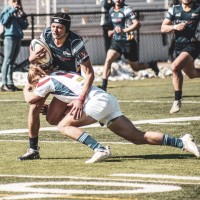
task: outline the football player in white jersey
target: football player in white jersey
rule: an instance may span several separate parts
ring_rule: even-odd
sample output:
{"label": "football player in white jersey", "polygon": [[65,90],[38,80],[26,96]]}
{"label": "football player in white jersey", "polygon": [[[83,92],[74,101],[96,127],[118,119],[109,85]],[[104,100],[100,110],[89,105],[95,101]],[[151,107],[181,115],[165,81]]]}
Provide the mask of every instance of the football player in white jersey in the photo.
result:
{"label": "football player in white jersey", "polygon": [[[112,132],[135,144],[165,145],[184,149],[194,154],[195,156],[200,157],[200,150],[193,140],[193,138],[190,134],[186,134],[181,138],[176,138],[163,133],[150,131],[144,132],[137,129],[127,117],[122,114],[117,99],[103,90],[95,86],[92,85],[85,98],[82,118],[74,119],[72,111],[64,113],[63,118],[58,124],[58,130],[63,134],[73,139],[86,145],[95,151],[94,155],[85,163],[90,163],[99,162],[109,157],[111,153],[108,148],[104,147],[95,140],[86,132],[80,127],[94,123],[98,121],[105,124]],[[69,72],[67,73],[62,71],[49,73],[45,72],[38,66],[31,66],[28,75],[28,82],[34,87],[25,87],[24,93],[25,101],[28,103],[34,103],[44,98],[50,94],[54,95],[54,96],[70,106],[73,100],[79,101],[83,100],[82,94],[84,78],[78,74]]]}

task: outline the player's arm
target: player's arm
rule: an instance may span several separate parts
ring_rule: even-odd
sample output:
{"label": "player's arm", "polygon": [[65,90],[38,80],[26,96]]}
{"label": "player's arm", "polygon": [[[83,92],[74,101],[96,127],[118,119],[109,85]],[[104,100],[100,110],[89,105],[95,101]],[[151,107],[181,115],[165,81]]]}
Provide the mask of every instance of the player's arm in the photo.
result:
{"label": "player's arm", "polygon": [[175,7],[174,6],[170,8],[169,8],[167,12],[165,14],[165,18],[162,23],[161,28],[161,32],[164,33],[168,33],[174,31],[180,31],[184,30],[186,24],[184,23],[174,23],[176,20],[175,21],[176,17]]}
{"label": "player's arm", "polygon": [[173,23],[172,21],[168,19],[164,19],[164,20],[161,26],[161,32],[164,33],[168,33],[174,31],[180,31],[184,30],[184,29],[186,25],[186,23],[173,24]]}
{"label": "player's arm", "polygon": [[169,19],[165,18],[162,23],[161,28],[161,32],[163,33],[167,33],[171,32],[175,30],[175,26],[177,25],[173,25],[173,22]]}
{"label": "player's arm", "polygon": [[125,29],[121,29],[119,26],[115,27],[115,31],[118,33],[127,33],[132,32],[138,30],[141,26],[141,24],[139,20],[138,20],[136,15],[133,10],[129,7],[127,7],[126,10],[127,15],[126,16],[126,20],[130,20],[132,22],[129,26],[124,28]]}
{"label": "player's arm", "polygon": [[124,33],[132,32],[133,31],[138,30],[141,26],[141,22],[140,24],[139,20],[135,19],[133,21],[132,19],[132,24],[128,27],[122,30]]}
{"label": "player's arm", "polygon": [[132,19],[132,23],[129,27],[122,29],[121,27],[117,26],[116,26],[114,30],[118,33],[126,33],[137,30],[141,27],[141,23],[136,19],[134,19],[133,21]]}
{"label": "player's arm", "polygon": [[[37,60],[44,57],[46,53],[46,52],[45,48],[41,48],[41,49],[37,51],[33,51],[32,47],[31,46],[30,44],[29,53],[30,51],[29,59],[30,63],[35,64],[37,64]],[[46,28],[41,34],[39,40],[40,38],[43,42],[47,42],[45,41],[46,35],[50,34],[50,30],[51,32],[50,28]]]}
{"label": "player's arm", "polygon": [[30,104],[34,103],[41,99],[42,98],[44,97],[42,97],[37,95],[34,91],[34,89],[32,85],[28,84],[26,85],[25,86],[23,92],[25,101]]}
{"label": "player's arm", "polygon": [[81,95],[80,94],[78,100],[75,100],[68,105],[72,106],[71,111],[70,109],[70,114],[74,116],[74,119],[79,119],[82,115],[84,102],[87,94],[89,91],[92,84],[94,80],[94,72],[91,64],[90,59],[87,59],[87,60],[80,64],[82,73],[84,74],[84,83]]}
{"label": "player's arm", "polygon": [[86,96],[88,92],[89,91],[92,84],[94,80],[94,71],[90,61],[90,59],[87,60],[80,64],[82,72],[84,73],[85,80],[83,88],[82,93],[81,95]]}

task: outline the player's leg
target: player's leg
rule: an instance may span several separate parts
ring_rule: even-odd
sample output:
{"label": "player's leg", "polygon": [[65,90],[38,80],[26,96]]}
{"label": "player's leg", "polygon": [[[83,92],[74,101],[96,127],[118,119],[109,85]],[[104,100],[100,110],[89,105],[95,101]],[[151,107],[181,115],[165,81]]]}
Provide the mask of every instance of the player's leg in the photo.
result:
{"label": "player's leg", "polygon": [[167,134],[164,134],[160,132],[150,131],[145,132],[141,131],[135,127],[129,119],[124,116],[120,116],[110,123],[109,127],[108,128],[113,132],[123,138],[135,144],[142,144],[159,145],[163,145],[175,147],[177,148],[184,149],[194,154],[195,156],[200,157],[200,150],[196,144],[195,143],[192,136],[189,134],[185,134],[182,138],[178,138],[171,136]]}
{"label": "player's leg", "polygon": [[162,144],[163,134],[162,134],[158,132],[145,132],[141,131],[135,127],[131,121],[126,117],[125,116],[121,116],[117,118],[116,118],[108,127],[111,131],[123,138],[135,144],[147,144],[156,145],[160,145]]}
{"label": "player's leg", "polygon": [[118,112],[119,108],[119,105],[115,98],[111,95],[103,91],[98,91],[100,92],[95,93],[92,98],[89,99],[86,103],[84,107],[84,111],[82,116],[79,120],[75,120],[73,116],[68,113],[61,121],[58,125],[58,128],[60,132],[75,140],[87,145],[95,151],[94,155],[91,159],[87,161],[87,163],[91,163],[100,161],[110,156],[111,155],[110,151],[108,147],[104,147],[101,145],[93,138],[86,132],[85,132],[81,129],[77,128],[79,127],[95,123],[97,121],[102,120],[102,122],[108,122],[109,118],[108,119],[105,117],[110,116],[110,113],[112,113],[111,117],[115,117],[123,114],[120,113],[122,112]]}
{"label": "player's leg", "polygon": [[78,127],[87,125],[92,124],[96,122],[96,120],[89,116],[85,114],[85,112],[84,111],[82,117],[78,120],[74,120],[73,116],[69,114],[68,114],[59,122],[58,126],[58,130],[63,134],[67,136],[76,141],[88,146],[88,147],[94,151],[94,155],[88,160],[87,159],[86,163],[93,163],[102,161],[111,156],[111,153],[109,148],[107,147],[105,147],[96,140],[91,136],[90,137],[89,133]]}
{"label": "player's leg", "polygon": [[[189,55],[187,55],[187,59],[185,59],[185,64],[183,70],[187,76],[191,79],[195,78],[199,78],[200,76],[200,69],[195,68],[194,61],[194,59]],[[186,51],[185,53],[187,54]]]}
{"label": "player's leg", "polygon": [[144,70],[148,68],[148,65],[144,64],[145,63],[140,63],[137,61],[133,62],[129,61],[128,62],[131,67],[133,71],[137,72],[141,70]]}
{"label": "player's leg", "polygon": [[111,70],[111,66],[113,62],[117,60],[117,58],[121,55],[116,43],[117,42],[112,42],[111,47],[108,51],[106,57],[106,59],[104,65],[102,77],[103,81],[102,79],[102,84],[101,88],[105,90],[105,92],[107,88],[108,78],[110,76]]}
{"label": "player's leg", "polygon": [[123,42],[123,46],[121,46],[121,49],[122,53],[127,60],[129,61],[129,65],[130,65],[133,71],[137,72],[141,70],[146,70],[144,69],[150,68],[154,71],[157,76],[159,72],[159,70],[156,61],[151,61],[149,64],[141,63],[138,62],[138,49],[137,44],[135,40],[131,40],[133,41],[127,41]]}
{"label": "player's leg", "polygon": [[182,95],[183,77],[182,70],[184,67],[186,61],[188,64],[189,58],[189,54],[185,52],[183,52],[177,57],[176,58],[171,65],[172,73],[172,81],[175,93],[175,98],[172,106],[170,110],[170,113],[174,113],[179,112],[179,111],[181,107]]}
{"label": "player's leg", "polygon": [[40,112],[42,107],[45,102],[47,97],[42,99],[41,99],[34,104],[31,104],[29,108],[28,119],[29,138],[29,149],[26,154],[25,154],[17,159],[22,160],[39,159],[40,157],[39,152],[38,141],[38,137],[40,125]]}
{"label": "player's leg", "polygon": [[67,112],[67,109],[69,112],[70,108],[67,105],[67,103],[63,102],[58,99],[54,97],[51,102],[48,106],[48,109],[46,115],[46,119],[49,124],[54,125],[58,125],[59,121],[60,122]]}
{"label": "player's leg", "polygon": [[175,49],[176,57],[171,66],[172,68],[173,81],[173,85],[175,92],[175,98],[174,102],[170,111],[170,113],[174,113],[179,112],[179,111],[181,107],[182,94],[183,78],[182,70],[184,71],[189,78],[195,78],[200,77],[200,70],[195,68],[194,64],[194,60],[198,57],[200,50],[200,49],[199,45],[195,44],[197,45],[189,45],[185,47],[180,47]]}

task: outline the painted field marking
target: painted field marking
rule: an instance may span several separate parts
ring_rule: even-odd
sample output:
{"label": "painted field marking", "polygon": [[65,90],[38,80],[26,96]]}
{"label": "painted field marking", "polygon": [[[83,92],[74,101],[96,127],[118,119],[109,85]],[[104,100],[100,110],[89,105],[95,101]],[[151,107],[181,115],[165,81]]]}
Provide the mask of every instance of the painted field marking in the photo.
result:
{"label": "painted field marking", "polygon": [[[172,101],[166,101],[152,100],[118,100],[118,102],[125,103],[169,103],[170,104],[174,102]],[[182,101],[183,104],[189,104],[193,103],[196,104],[200,104],[200,101]]]}
{"label": "painted field marking", "polygon": [[185,180],[191,180],[200,181],[200,177],[188,176],[178,176],[166,175],[150,174],[141,174],[125,173],[120,173],[116,174],[111,174],[111,176],[129,177],[133,177],[146,178],[161,179],[170,179]]}
{"label": "painted field marking", "polygon": [[2,100],[1,98],[0,102],[26,102],[23,100]]}
{"label": "painted field marking", "polygon": [[[51,178],[52,179],[65,179],[63,178],[70,179],[67,181],[51,181],[39,182],[41,181],[35,182],[24,182],[4,184],[0,184],[0,192],[8,192],[9,194],[4,194],[3,199],[18,199],[41,198],[53,198],[60,197],[60,198],[79,194],[86,195],[90,194],[98,195],[107,194],[111,195],[126,194],[151,193],[175,191],[183,189],[180,186],[176,185],[163,184],[159,183],[160,184],[150,183],[138,183],[138,181],[126,180],[117,180],[105,178],[99,178],[79,177],[57,176],[39,176],[13,175],[0,175],[0,177],[14,177],[33,178],[37,179],[38,178],[47,179]],[[91,186],[87,189],[70,189],[70,186]],[[11,193],[15,193],[17,192],[28,193],[26,194],[10,194]],[[56,186],[62,186],[68,189],[61,189],[60,187],[56,188]],[[93,185],[96,188],[98,185],[100,189],[96,189],[92,189]],[[136,177],[140,177],[140,174],[137,174]],[[49,188],[46,186],[54,186]],[[70,180],[74,178],[76,180]],[[149,174],[146,174],[147,177]]]}
{"label": "painted field marking", "polygon": [[[148,124],[167,123],[183,122],[196,121],[200,121],[200,116],[196,116],[192,117],[187,117],[171,118],[157,119],[143,120],[133,121],[131,122],[135,125]],[[0,131],[0,135],[6,134],[19,133],[27,133],[28,131],[28,129],[14,129],[12,130],[2,130]],[[40,128],[40,131],[57,131],[57,127],[42,127],[44,128]],[[96,123],[91,125],[85,126],[82,127],[84,128],[89,128],[102,127],[98,124],[100,123]]]}
{"label": "painted field marking", "polygon": [[[174,102],[172,101],[168,101],[152,100],[118,100],[118,102],[125,103],[168,103],[170,104]],[[25,100],[14,100],[6,99],[2,100],[1,98],[0,102],[22,102],[26,103]],[[200,104],[200,101],[182,101],[183,104],[192,104],[190,103],[196,104]],[[47,102],[49,102],[52,100],[47,100]]]}

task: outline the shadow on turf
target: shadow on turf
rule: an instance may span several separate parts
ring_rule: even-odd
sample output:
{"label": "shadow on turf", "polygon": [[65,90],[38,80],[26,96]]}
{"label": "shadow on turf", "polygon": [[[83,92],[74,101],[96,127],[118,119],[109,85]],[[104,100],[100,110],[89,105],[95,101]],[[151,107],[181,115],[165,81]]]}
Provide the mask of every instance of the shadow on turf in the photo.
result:
{"label": "shadow on turf", "polygon": [[128,156],[114,156],[110,158],[113,159],[120,158],[120,160],[123,159],[133,159],[137,160],[140,159],[144,159],[148,160],[149,158],[149,160],[154,159],[182,159],[195,158],[194,155],[190,154],[164,154],[165,155],[157,154],[153,154],[149,155],[144,155]]}
{"label": "shadow on turf", "polygon": [[[195,156],[191,154],[166,154],[162,155],[158,154],[154,154],[150,155],[143,155],[127,156],[113,156],[109,158],[110,159],[105,161],[108,162],[122,162],[124,160],[131,160],[131,159],[135,160],[139,160],[144,159],[144,160],[161,159],[184,159],[195,158]],[[70,158],[65,157],[63,158],[40,158],[43,160],[75,160],[86,159],[88,158],[78,157],[68,157]]]}

